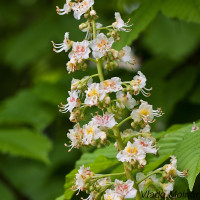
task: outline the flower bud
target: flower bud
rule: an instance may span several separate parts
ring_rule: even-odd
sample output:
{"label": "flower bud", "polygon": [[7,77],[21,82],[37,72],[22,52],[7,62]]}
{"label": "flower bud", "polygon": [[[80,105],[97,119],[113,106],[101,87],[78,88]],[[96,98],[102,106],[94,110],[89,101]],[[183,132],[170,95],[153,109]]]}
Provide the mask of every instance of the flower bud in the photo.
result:
{"label": "flower bud", "polygon": [[108,32],[107,35],[109,37],[111,37],[111,32]]}
{"label": "flower bud", "polygon": [[111,35],[114,39],[117,33],[115,30],[111,32]]}
{"label": "flower bud", "polygon": [[95,191],[93,190],[95,189],[93,185],[89,187],[90,192],[91,191]]}
{"label": "flower bud", "polygon": [[121,38],[119,34],[117,34],[116,41],[119,42]]}
{"label": "flower bud", "polygon": [[110,66],[110,63],[108,63],[103,67],[107,70],[109,70]]}
{"label": "flower bud", "polygon": [[90,16],[95,16],[96,15],[96,11],[95,10],[91,10],[90,12]]}
{"label": "flower bud", "polygon": [[84,16],[84,18],[88,18],[89,17],[89,13],[85,13]]}
{"label": "flower bud", "polygon": [[116,60],[118,57],[119,52],[117,50],[113,49],[110,50],[110,51]]}
{"label": "flower bud", "polygon": [[109,98],[111,97],[107,96],[104,98],[104,100],[106,104],[110,104],[111,99]]}
{"label": "flower bud", "polygon": [[88,27],[88,23],[82,23],[79,25],[79,29],[82,30]]}
{"label": "flower bud", "polygon": [[119,67],[119,65],[117,61],[114,61],[113,64],[114,67],[117,68]]}

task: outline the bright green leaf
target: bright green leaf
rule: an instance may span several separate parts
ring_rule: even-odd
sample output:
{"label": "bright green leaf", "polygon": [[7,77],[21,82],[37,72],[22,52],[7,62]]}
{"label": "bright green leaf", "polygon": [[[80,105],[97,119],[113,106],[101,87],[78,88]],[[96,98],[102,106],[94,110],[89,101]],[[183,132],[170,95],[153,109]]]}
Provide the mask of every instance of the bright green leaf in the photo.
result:
{"label": "bright green leaf", "polygon": [[200,131],[195,131],[194,133],[188,132],[185,136],[182,141],[177,144],[176,151],[174,151],[175,155],[177,158],[178,162],[178,166],[180,170],[184,170],[189,169],[187,178],[189,185],[190,190],[192,191],[197,175],[200,173]]}
{"label": "bright green leaf", "polygon": [[58,200],[64,200],[64,195],[61,196],[55,199]]}

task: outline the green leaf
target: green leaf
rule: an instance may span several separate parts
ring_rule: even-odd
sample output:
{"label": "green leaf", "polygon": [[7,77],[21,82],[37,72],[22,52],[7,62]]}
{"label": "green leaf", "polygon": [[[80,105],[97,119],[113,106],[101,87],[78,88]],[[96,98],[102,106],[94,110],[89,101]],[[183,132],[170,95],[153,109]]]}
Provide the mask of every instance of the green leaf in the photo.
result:
{"label": "green leaf", "polygon": [[168,17],[174,17],[190,22],[200,23],[200,1],[198,0],[164,0],[161,8],[162,12]]}
{"label": "green leaf", "polygon": [[0,191],[1,197],[2,199],[11,200],[15,200],[15,198],[11,191],[8,189],[4,183],[0,181]]}
{"label": "green leaf", "polygon": [[84,153],[81,157],[76,163],[76,168],[78,168],[82,165],[88,164],[89,163],[93,163],[95,159],[99,156],[104,156],[108,158],[116,158],[117,152],[117,151],[114,146],[115,145],[111,143],[108,147],[103,148],[95,150],[93,153]]}
{"label": "green leaf", "polygon": [[194,89],[190,97],[189,98],[190,101],[195,104],[200,104],[200,82]]}
{"label": "green leaf", "polygon": [[133,41],[137,39],[139,35],[152,21],[156,16],[160,8],[161,2],[160,0],[154,0],[153,4],[152,2],[148,0],[143,0],[138,9],[133,12],[129,17],[131,18],[131,22],[134,22],[133,30],[129,33],[123,32],[121,34],[121,40],[116,46],[117,49],[120,49],[126,45],[130,45]]}
{"label": "green leaf", "polygon": [[[178,170],[182,171],[188,169],[190,169],[189,170],[187,178],[190,190],[192,191],[196,177],[200,172],[200,141],[200,131],[196,131],[192,134],[191,131],[193,124],[186,124],[181,127],[179,126],[173,126],[175,127],[170,129],[172,130],[167,131],[163,138],[159,139],[157,146],[161,148],[158,152],[158,157],[156,157],[150,156],[148,160],[148,165],[144,167],[144,172],[146,173],[150,171],[154,170],[157,168],[169,158],[169,155],[175,155],[177,159],[178,166]],[[196,126],[200,126],[200,122],[198,122]]]}
{"label": "green leaf", "polygon": [[[102,156],[98,156],[94,161],[92,164],[89,164],[85,165],[86,167],[89,166],[93,172],[98,173],[100,173],[112,167],[116,166],[119,162],[115,159],[107,159],[106,157]],[[65,192],[64,196],[65,196],[64,200],[70,200],[73,195],[74,195],[75,191],[72,191],[71,188],[74,184],[72,182],[74,181],[75,175],[78,171],[78,169],[75,169],[70,172],[70,173],[66,175],[65,188]]]}
{"label": "green leaf", "polygon": [[[149,97],[148,102],[162,108],[165,114],[162,118],[157,120],[164,120],[168,119],[173,112],[173,108],[174,109],[176,104],[187,95],[193,86],[197,77],[198,73],[195,67],[186,67],[188,68],[184,68],[176,73],[174,72],[166,82],[166,78],[160,79],[159,78],[157,74],[160,73],[157,71],[155,75],[149,79],[149,85],[153,87],[152,95]],[[187,74],[190,74],[190,80],[189,78],[186,83],[185,78],[185,77],[189,75]],[[148,68],[148,65],[144,66]],[[160,70],[162,70],[162,67],[160,67]]]}
{"label": "green leaf", "polygon": [[162,138],[158,141],[157,146],[160,148],[158,152],[158,156],[156,157],[153,155],[148,155],[147,158],[147,163],[150,163],[144,167],[144,172],[147,173],[156,169],[157,168],[168,159],[170,155],[173,155],[175,150],[176,150],[176,146],[179,142],[183,140],[184,135],[191,131],[192,125],[193,124],[188,125],[188,124],[186,125],[174,125],[171,127],[166,131],[162,133]]}
{"label": "green leaf", "polygon": [[4,153],[8,153],[12,155],[21,156],[38,160],[42,161],[46,163],[50,163],[49,162],[48,154],[52,147],[51,143],[46,137],[39,133],[35,133],[35,132],[25,128],[18,128],[20,129],[15,128],[11,128],[9,129],[0,129],[0,151]]}
{"label": "green leaf", "polygon": [[162,56],[177,61],[181,61],[184,59],[182,58],[187,59],[187,58],[198,46],[200,39],[199,35],[200,36],[198,29],[199,31],[199,25],[197,24],[187,23],[183,21],[178,20],[170,19],[162,15],[159,15],[156,19],[151,25],[145,32],[145,36],[143,37],[143,41],[144,45],[148,48],[149,52],[153,53],[156,56]]}
{"label": "green leaf", "polygon": [[149,160],[147,156],[147,163],[150,163],[148,164],[144,167],[144,171],[142,171],[146,174],[151,171],[155,170],[156,169],[169,158],[170,154],[166,154],[168,155],[163,155],[156,158],[157,159],[150,157]]}
{"label": "green leaf", "polygon": [[192,191],[197,175],[200,173],[200,131],[195,131],[194,133],[188,132],[190,133],[186,134],[182,141],[177,144],[176,151],[174,152],[176,157],[177,157],[178,163],[178,167],[180,170],[184,170],[189,169],[187,178],[189,185],[190,190]]}
{"label": "green leaf", "polygon": [[[188,191],[188,184],[186,179],[184,178],[177,177],[175,180],[175,182],[174,189],[172,193],[173,197],[177,196],[175,194],[176,192],[180,194],[181,193],[186,194]],[[177,199],[181,200],[188,200],[188,199],[187,195],[186,197],[181,197]]]}
{"label": "green leaf", "polygon": [[[52,106],[51,106],[46,103],[42,102],[39,98],[39,97],[35,96],[31,90],[23,90],[25,91],[21,91],[16,95],[6,100],[1,106],[0,120],[0,124],[13,125],[30,125],[39,130],[41,130],[45,128],[53,119],[55,115],[55,114],[52,110]],[[57,110],[57,108],[54,109]]]}
{"label": "green leaf", "polygon": [[61,196],[55,199],[58,200],[64,200],[64,195]]}

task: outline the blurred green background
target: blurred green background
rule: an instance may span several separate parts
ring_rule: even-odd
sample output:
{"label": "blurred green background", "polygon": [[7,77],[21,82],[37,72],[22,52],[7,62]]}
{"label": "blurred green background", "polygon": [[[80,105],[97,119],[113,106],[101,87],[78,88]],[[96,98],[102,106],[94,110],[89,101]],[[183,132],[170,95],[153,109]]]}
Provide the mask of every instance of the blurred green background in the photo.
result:
{"label": "blurred green background", "polygon": [[[71,39],[79,41],[84,40],[84,34],[78,30],[78,25],[82,22],[74,19],[72,15],[66,16],[60,16],[55,13],[55,5],[62,7],[65,1],[45,0],[10,0],[0,2],[0,39],[1,43],[0,54],[1,65],[0,104],[0,200],[52,200],[63,193],[64,178],[67,173],[74,168],[75,162],[85,150],[72,150],[69,154],[63,144],[67,141],[66,132],[74,125],[68,121],[69,114],[62,115],[58,111],[57,105],[61,102],[65,103],[72,77],[79,78],[86,75],[96,73],[96,69],[92,67],[83,72],[78,72],[69,76],[65,68],[68,57],[66,53],[56,54],[52,51],[51,39],[61,44],[65,32],[69,30]],[[139,65],[139,69],[148,77],[147,87],[153,87],[152,96],[148,98],[148,102],[153,104],[155,108],[160,106],[166,114],[158,120],[153,130],[158,131],[166,130],[171,124],[192,122],[200,119],[200,45],[200,0],[108,0],[96,0],[95,8],[100,18],[101,23],[108,25],[114,21],[114,11],[120,11],[124,19],[130,18],[134,23],[133,31],[129,33],[123,33],[121,42],[115,46],[119,49],[127,44],[133,46]],[[124,80],[131,80],[135,73],[121,68],[116,71],[108,74],[108,76],[120,76]]]}

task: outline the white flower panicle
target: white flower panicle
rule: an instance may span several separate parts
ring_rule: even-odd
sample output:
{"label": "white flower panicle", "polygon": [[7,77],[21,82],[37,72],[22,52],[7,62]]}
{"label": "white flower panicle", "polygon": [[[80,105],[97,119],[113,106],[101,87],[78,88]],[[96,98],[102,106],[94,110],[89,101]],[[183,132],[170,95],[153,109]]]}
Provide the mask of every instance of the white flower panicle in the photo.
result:
{"label": "white flower panicle", "polygon": [[111,128],[113,127],[118,123],[115,121],[114,114],[109,113],[105,113],[105,114],[102,115],[104,116],[97,115],[93,117],[92,122],[101,128],[102,127]]}
{"label": "white flower panicle", "polygon": [[56,51],[54,52],[59,53],[63,51],[67,52],[71,47],[72,45],[72,41],[69,40],[69,34],[67,31],[65,34],[63,43],[59,44],[57,44],[52,41],[53,47],[54,47],[53,51]]}
{"label": "white flower panicle", "polygon": [[97,35],[96,39],[92,40],[90,46],[93,51],[92,53],[95,58],[99,58],[103,57],[106,53],[107,52],[111,49],[112,45],[114,42],[114,38],[112,37],[108,38],[102,33],[101,33]]}
{"label": "white flower panicle", "polygon": [[[84,77],[81,80],[73,78],[71,84],[71,89],[65,105],[61,104],[60,108],[60,112],[65,113],[70,112],[70,121],[77,123],[67,134],[71,144],[65,146],[70,147],[69,152],[73,148],[78,148],[82,146],[99,146],[109,144],[108,137],[115,138],[115,146],[118,151],[117,157],[118,161],[123,162],[125,172],[106,174],[95,174],[87,167],[81,166],[75,178],[75,184],[72,188],[73,190],[84,191],[89,195],[87,200],[103,199],[106,200],[117,200],[132,199],[140,195],[140,191],[146,190],[151,185],[153,190],[162,188],[167,198],[173,189],[173,179],[178,176],[182,177],[186,176],[186,171],[181,172],[177,170],[177,161],[175,157],[171,155],[171,163],[164,166],[151,173],[146,176],[142,173],[137,173],[136,177],[139,184],[139,191],[136,190],[138,183],[129,179],[135,178],[126,175],[131,174],[133,168],[141,170],[147,164],[146,157],[147,154],[153,154],[157,155],[156,140],[150,133],[150,123],[154,123],[155,117],[159,117],[163,115],[162,109],[153,110],[153,106],[142,100],[136,101],[132,96],[142,94],[146,97],[150,96],[150,92],[153,88],[147,89],[146,86],[147,79],[141,71],[130,81],[123,81],[118,77],[112,77],[109,79],[104,80],[103,71],[101,65],[104,64],[104,69],[109,71],[113,70],[119,66],[119,62],[132,66],[136,63],[131,52],[131,47],[125,45],[119,52],[112,47],[114,42],[120,40],[120,31],[129,32],[132,25],[128,22],[124,22],[119,12],[115,12],[115,17],[116,21],[111,25],[105,27],[101,24],[96,22],[98,17],[93,7],[94,0],[66,0],[63,9],[57,8],[57,14],[62,15],[67,14],[73,11],[74,16],[78,21],[83,14],[86,21],[78,25],[81,31],[86,32],[85,40],[81,41],[73,41],[69,40],[69,33],[65,32],[64,41],[60,44],[53,43],[54,51],[57,53],[64,51],[69,52],[68,56],[70,60],[66,64],[67,71],[70,73],[79,70],[86,70],[88,60],[96,64],[98,73]],[[90,122],[81,126],[78,122],[87,120],[85,114],[92,106],[96,106],[103,114],[99,115],[99,110],[95,116],[91,112],[92,118]],[[121,130],[121,125],[129,121],[132,129]],[[119,175],[125,175],[128,177],[124,181],[116,179]],[[194,123],[191,132],[198,130],[200,128]],[[100,82],[93,82],[93,77],[99,77]],[[129,108],[131,111],[130,115],[123,119],[127,113]],[[162,174],[162,178],[157,179],[156,173]],[[165,183],[168,179],[169,183]],[[101,30],[105,31],[102,34]]]}
{"label": "white flower panicle", "polygon": [[134,24],[129,25],[127,24],[131,21],[130,20],[129,18],[128,22],[125,23],[122,19],[120,14],[119,12],[115,12],[115,16],[116,22],[115,22],[112,24],[113,28],[117,29],[119,31],[130,32],[132,29],[129,28]]}
{"label": "white flower panicle", "polygon": [[72,111],[75,107],[79,107],[81,102],[80,101],[79,96],[79,92],[76,90],[75,90],[71,92],[69,90],[68,94],[69,92],[69,97],[67,98],[67,102],[69,102],[65,105],[64,106],[61,102],[60,111],[60,112],[64,113],[68,112],[72,112]]}
{"label": "white flower panicle", "polygon": [[152,105],[149,105],[146,101],[142,101],[141,99],[141,104],[138,109],[134,109],[131,114],[131,116],[134,121],[135,122],[139,122],[143,120],[146,124],[154,122],[154,117],[159,117],[163,115],[164,114],[160,108],[156,110],[153,110],[153,109]]}
{"label": "white flower panicle", "polygon": [[192,133],[200,129],[199,128],[196,124],[197,123],[193,122],[193,126],[191,130]]}

